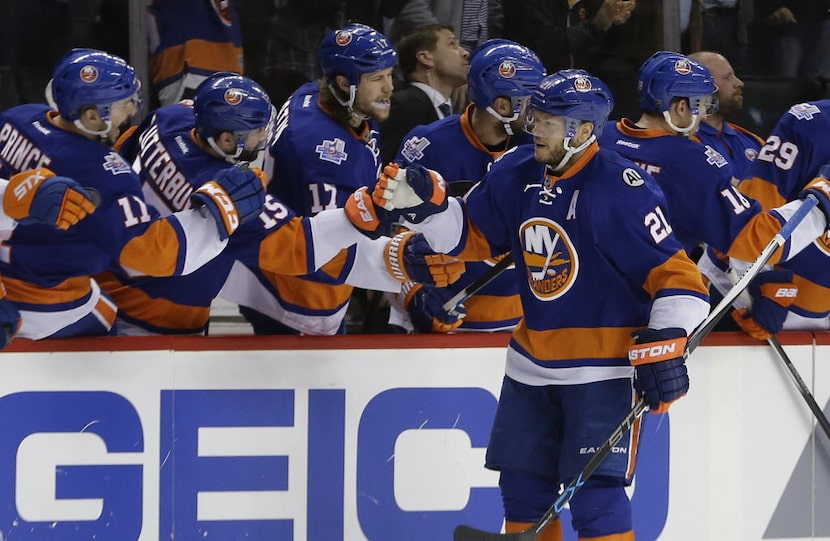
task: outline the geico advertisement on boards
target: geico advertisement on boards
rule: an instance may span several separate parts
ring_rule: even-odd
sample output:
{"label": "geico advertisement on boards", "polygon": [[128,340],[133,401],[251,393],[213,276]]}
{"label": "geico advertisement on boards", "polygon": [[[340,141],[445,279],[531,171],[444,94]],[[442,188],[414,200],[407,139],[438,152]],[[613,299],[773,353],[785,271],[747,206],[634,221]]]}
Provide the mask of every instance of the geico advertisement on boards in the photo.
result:
{"label": "geico advertisement on boards", "polygon": [[[367,350],[5,353],[0,381],[0,539],[9,541],[256,540],[361,541],[450,540],[458,523],[499,532],[503,518],[496,473],[483,469],[484,453],[503,375],[504,349],[503,348]],[[646,416],[635,481],[630,488],[638,541],[687,540],[830,539],[830,448],[823,433],[814,431],[812,416],[770,352],[762,347],[700,347],[689,361],[692,389],[666,416]],[[814,357],[821,348],[790,347],[794,363],[808,382],[822,377]],[[830,389],[827,383],[813,390],[825,410]],[[830,367],[824,367],[822,382],[829,382]],[[566,526],[566,540],[577,538]]]}

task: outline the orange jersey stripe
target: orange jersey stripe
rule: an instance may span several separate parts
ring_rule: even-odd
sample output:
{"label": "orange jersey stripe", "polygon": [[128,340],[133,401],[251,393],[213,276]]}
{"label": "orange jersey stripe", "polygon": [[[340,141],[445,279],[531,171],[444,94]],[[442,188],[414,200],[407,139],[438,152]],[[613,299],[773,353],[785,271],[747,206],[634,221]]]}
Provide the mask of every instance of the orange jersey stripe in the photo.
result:
{"label": "orange jersey stripe", "polygon": [[814,313],[826,313],[830,311],[830,289],[815,283],[796,274],[793,279],[794,283],[798,286],[798,293],[794,305]]}
{"label": "orange jersey stripe", "polygon": [[179,241],[175,229],[167,220],[155,220],[142,235],[133,238],[125,246],[120,255],[120,263],[126,268],[135,270],[149,276],[172,276],[177,270],[177,258],[179,251]]}
{"label": "orange jersey stripe", "polygon": [[696,266],[687,256],[683,250],[677,252],[670,258],[660,265],[652,269],[644,285],[645,289],[653,299],[661,289],[681,289],[699,292],[704,295],[709,293]]}
{"label": "orange jersey stripe", "polygon": [[[758,255],[769,243],[781,228],[780,222],[767,212],[753,217],[736,237],[727,254],[732,257],[746,261],[754,261]],[[770,265],[779,262],[783,254],[783,246],[775,251],[769,261]]]}
{"label": "orange jersey stripe", "polygon": [[293,276],[307,274],[315,270],[307,268],[308,244],[306,240],[302,219],[298,218],[293,218],[274,232],[270,234],[260,243],[259,260],[259,266],[263,272]]}
{"label": "orange jersey stripe", "polygon": [[242,66],[241,61],[243,50],[228,43],[221,43],[195,39],[180,45],[171,47],[150,58],[149,63],[150,73],[154,75],[153,80],[154,84],[179,74],[188,66],[209,71],[230,71],[242,73]]}
{"label": "orange jersey stripe", "polygon": [[[764,211],[768,211],[772,209],[783,205],[787,202],[783,196],[779,193],[778,188],[775,184],[763,179],[754,177],[743,181],[739,184],[738,188],[740,192],[758,201],[761,205]],[[755,259],[754,255],[751,260]]]}
{"label": "orange jersey stripe", "polygon": [[181,305],[163,298],[153,298],[142,290],[125,285],[113,274],[109,272],[104,272],[95,277],[101,288],[111,296],[122,313],[132,318],[160,328],[172,329],[199,330],[207,324],[210,316],[210,307],[204,307]]}
{"label": "orange jersey stripe", "polygon": [[514,331],[513,337],[520,346],[540,360],[545,361],[589,359],[603,359],[626,358],[628,349],[633,343],[631,333],[639,327],[597,328],[573,328],[539,331],[534,331],[527,328],[523,319]]}
{"label": "orange jersey stripe", "polygon": [[89,277],[79,277],[71,278],[51,288],[45,288],[15,278],[3,277],[8,299],[14,302],[45,305],[67,303],[83,298],[91,292],[91,286]]}
{"label": "orange jersey stripe", "polygon": [[467,311],[467,315],[464,321],[469,323],[476,322],[508,321],[522,317],[523,313],[520,296],[518,295],[506,296],[484,295],[473,295],[463,303]]}

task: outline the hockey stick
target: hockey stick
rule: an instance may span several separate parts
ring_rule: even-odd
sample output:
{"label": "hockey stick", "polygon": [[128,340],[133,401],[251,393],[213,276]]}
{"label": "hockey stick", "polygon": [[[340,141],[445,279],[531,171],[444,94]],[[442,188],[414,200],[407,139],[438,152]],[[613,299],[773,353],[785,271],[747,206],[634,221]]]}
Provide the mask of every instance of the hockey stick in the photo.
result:
{"label": "hockey stick", "polygon": [[442,307],[448,313],[452,311],[461,303],[477,292],[494,279],[505,270],[513,264],[512,253],[508,252],[494,266],[489,269],[477,279],[444,303]]}
{"label": "hockey stick", "polygon": [[793,381],[804,399],[813,413],[818,423],[824,431],[826,435],[830,438],[830,423],[803,380],[775,335],[773,335],[767,340],[787,369]]}
{"label": "hockey stick", "polygon": [[[607,440],[598,449],[574,480],[567,484],[553,504],[535,524],[521,532],[505,534],[482,531],[466,525],[459,525],[454,532],[454,541],[534,541],[551,522],[556,519],[575,493],[595,471],[633,424],[648,408],[644,398],[640,398]],[[757,259],[697,328],[689,338],[684,356],[687,358],[709,333],[726,313],[732,304],[761,270],[777,249],[784,245],[795,228],[819,201],[813,196],[809,194],[802,204],[762,251]]]}

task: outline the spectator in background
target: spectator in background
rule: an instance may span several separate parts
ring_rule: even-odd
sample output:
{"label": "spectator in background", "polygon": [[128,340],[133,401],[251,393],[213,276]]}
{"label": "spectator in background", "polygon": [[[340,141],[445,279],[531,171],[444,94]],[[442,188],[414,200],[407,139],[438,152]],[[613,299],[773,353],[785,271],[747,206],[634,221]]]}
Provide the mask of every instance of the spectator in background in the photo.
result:
{"label": "spectator in background", "polygon": [[149,73],[153,89],[161,105],[174,104],[184,98],[192,98],[196,88],[205,78],[213,73],[222,71],[239,73],[243,72],[243,54],[240,24],[233,0],[151,0],[148,8],[149,20],[148,29],[150,44]]}
{"label": "spectator in background", "polygon": [[702,30],[701,47],[708,50],[719,51],[738,72],[743,72],[747,65],[748,28],[751,22],[753,10],[753,0],[702,0]]}
{"label": "spectator in background", "polygon": [[761,53],[766,60],[765,65],[771,66],[771,74],[784,77],[801,77],[805,79],[813,79],[817,78],[830,79],[830,4],[830,0],[756,0],[756,11],[760,33],[759,41],[767,45]]}
{"label": "spectator in background", "polygon": [[416,29],[402,38],[397,47],[400,69],[408,84],[392,94],[389,118],[380,125],[381,135],[381,156],[384,164],[393,160],[405,135],[416,126],[430,123],[448,116],[452,113],[451,95],[456,89],[465,85],[470,64],[468,52],[461,47],[452,27],[439,24],[429,24]]}
{"label": "spectator in background", "polygon": [[265,47],[266,52],[261,69],[250,75],[262,84],[277,107],[301,85],[319,79],[321,75],[318,52],[321,41],[331,30],[343,27],[347,21],[363,23],[373,28],[381,28],[383,19],[396,16],[406,0],[335,1],[331,0],[276,0],[276,9],[271,20]]}
{"label": "spectator in background", "polygon": [[428,24],[441,24],[451,26],[456,30],[460,39],[461,46],[470,51],[488,39],[501,36],[503,21],[501,0],[408,0],[390,24],[387,33],[392,41],[396,43],[415,28]]}

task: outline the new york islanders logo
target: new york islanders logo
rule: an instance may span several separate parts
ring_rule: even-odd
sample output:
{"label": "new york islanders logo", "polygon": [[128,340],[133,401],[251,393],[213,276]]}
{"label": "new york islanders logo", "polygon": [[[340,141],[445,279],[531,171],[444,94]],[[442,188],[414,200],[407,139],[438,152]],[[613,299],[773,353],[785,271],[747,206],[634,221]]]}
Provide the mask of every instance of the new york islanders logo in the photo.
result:
{"label": "new york islanders logo", "polygon": [[583,92],[587,92],[592,89],[592,85],[590,80],[584,77],[577,77],[574,81],[574,87],[576,91]]}
{"label": "new york islanders logo", "polygon": [[685,59],[679,59],[675,61],[674,68],[677,73],[681,75],[686,75],[690,74],[692,70],[689,62]]}
{"label": "new york islanders logo", "polygon": [[352,35],[350,31],[341,31],[336,34],[335,39],[336,44],[340,46],[345,46],[352,42]]}
{"label": "new york islanders logo", "polygon": [[508,79],[514,77],[516,73],[517,69],[515,65],[512,61],[506,60],[499,65],[498,70],[499,75],[504,78]]}
{"label": "new york islanders logo", "polygon": [[552,301],[564,295],[574,284],[579,270],[578,257],[575,249],[564,228],[555,222],[545,218],[531,218],[521,225],[519,233],[523,249],[523,256],[527,272],[527,279],[534,296],[543,301]]}
{"label": "new york islanders logo", "polygon": [[243,101],[244,95],[239,89],[230,88],[225,91],[224,95],[224,99],[226,103],[232,106],[238,105]]}
{"label": "new york islanders logo", "polygon": [[85,65],[87,66],[82,67],[79,73],[80,79],[85,83],[92,83],[96,81],[99,77],[99,73],[98,69],[94,66],[90,65]]}

